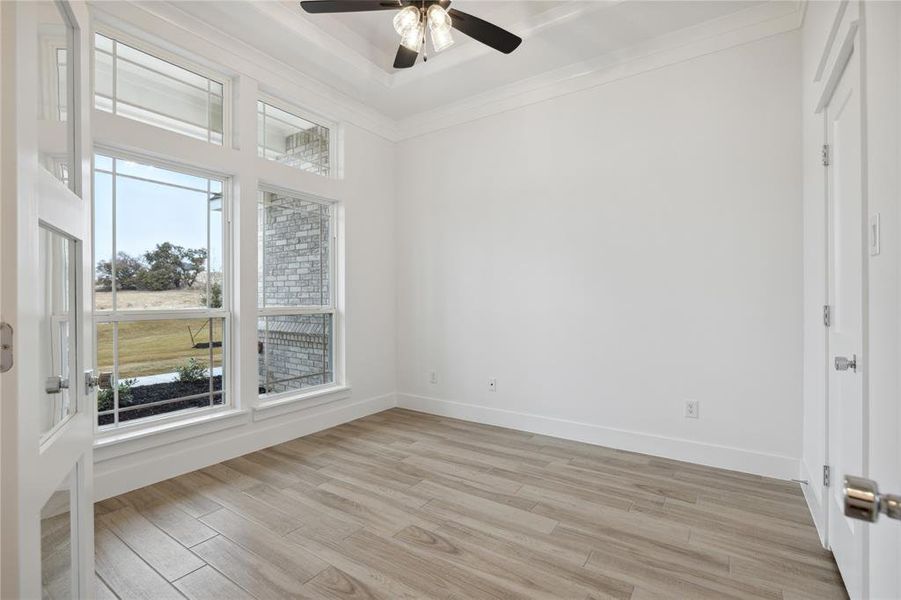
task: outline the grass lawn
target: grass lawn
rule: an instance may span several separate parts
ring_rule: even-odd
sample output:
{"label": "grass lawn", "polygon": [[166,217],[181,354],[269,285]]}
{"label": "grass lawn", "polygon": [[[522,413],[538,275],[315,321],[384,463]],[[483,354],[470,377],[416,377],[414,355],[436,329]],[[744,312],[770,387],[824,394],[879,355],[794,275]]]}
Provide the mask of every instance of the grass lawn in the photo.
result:
{"label": "grass lawn", "polygon": [[[175,372],[177,367],[185,364],[193,357],[207,368],[210,363],[210,348],[192,348],[194,343],[210,343],[209,321],[205,319],[184,320],[138,321],[118,324],[119,379]],[[107,374],[113,370],[113,323],[102,323],[97,325],[97,342],[98,368]],[[222,342],[222,319],[213,319],[213,341]],[[213,367],[221,366],[222,348],[212,348]],[[194,342],[188,329],[194,332]]]}
{"label": "grass lawn", "polygon": [[[143,310],[158,309],[202,308],[204,304],[202,300],[206,291],[205,285],[198,285],[193,288],[156,291],[134,290],[121,290],[117,292],[117,302],[119,310],[139,309]],[[95,309],[100,310],[112,310],[112,293],[96,291],[94,295]]]}

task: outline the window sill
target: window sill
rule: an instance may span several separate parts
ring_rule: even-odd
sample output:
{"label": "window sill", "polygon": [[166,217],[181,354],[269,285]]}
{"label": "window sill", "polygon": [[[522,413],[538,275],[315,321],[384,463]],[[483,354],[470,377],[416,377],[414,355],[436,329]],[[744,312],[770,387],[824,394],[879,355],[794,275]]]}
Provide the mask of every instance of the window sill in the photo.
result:
{"label": "window sill", "polygon": [[295,411],[304,410],[351,397],[351,387],[343,385],[336,385],[330,387],[267,401],[263,401],[257,406],[253,408],[253,420],[258,421],[278,416]]}
{"label": "window sill", "polygon": [[126,431],[114,431],[102,432],[95,437],[94,446],[94,462],[96,463],[141,451],[233,427],[245,424],[249,421],[248,410],[227,409],[197,415],[158,424],[149,424],[145,427],[136,428]]}

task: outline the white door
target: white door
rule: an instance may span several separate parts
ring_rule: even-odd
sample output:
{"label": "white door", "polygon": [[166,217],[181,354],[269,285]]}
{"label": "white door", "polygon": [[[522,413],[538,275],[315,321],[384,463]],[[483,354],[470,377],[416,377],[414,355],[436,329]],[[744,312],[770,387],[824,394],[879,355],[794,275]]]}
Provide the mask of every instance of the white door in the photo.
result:
{"label": "white door", "polygon": [[851,598],[864,598],[864,589],[866,528],[863,523],[844,517],[842,483],[843,476],[866,472],[864,461],[864,374],[865,364],[863,336],[865,325],[864,300],[864,261],[861,111],[859,53],[855,46],[826,108],[827,134],[829,148],[828,189],[829,232],[828,237],[828,302],[831,308],[831,321],[828,339],[828,457],[832,483],[828,493],[828,526],[830,545]]}
{"label": "white door", "polygon": [[89,113],[90,109],[88,13],[84,3],[43,1],[39,2],[0,2],[2,30],[2,205],[0,256],[3,278],[0,320],[12,327],[12,366],[0,375],[3,403],[0,407],[3,446],[0,527],[3,541],[0,559],[2,598],[93,598],[93,499],[92,494],[93,392],[85,382],[85,366],[91,364],[92,336],[90,324],[91,224]]}

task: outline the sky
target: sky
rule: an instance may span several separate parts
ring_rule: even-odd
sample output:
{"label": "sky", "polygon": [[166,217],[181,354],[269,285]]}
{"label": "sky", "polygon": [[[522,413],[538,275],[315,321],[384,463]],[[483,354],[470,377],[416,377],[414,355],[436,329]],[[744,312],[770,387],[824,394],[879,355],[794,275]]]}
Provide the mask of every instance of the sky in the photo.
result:
{"label": "sky", "polygon": [[[117,159],[115,213],[116,227],[116,251],[138,256],[166,241],[188,248],[207,248],[207,179]],[[96,165],[94,194],[95,210],[95,262],[112,257],[113,185],[113,175],[102,170],[112,170],[112,160],[98,155],[95,160]],[[210,219],[212,270],[221,270],[222,252],[221,211],[210,211]],[[159,180],[195,189],[185,189],[159,183]],[[221,190],[221,181],[213,180],[212,190]],[[127,175],[154,180],[144,181]]]}

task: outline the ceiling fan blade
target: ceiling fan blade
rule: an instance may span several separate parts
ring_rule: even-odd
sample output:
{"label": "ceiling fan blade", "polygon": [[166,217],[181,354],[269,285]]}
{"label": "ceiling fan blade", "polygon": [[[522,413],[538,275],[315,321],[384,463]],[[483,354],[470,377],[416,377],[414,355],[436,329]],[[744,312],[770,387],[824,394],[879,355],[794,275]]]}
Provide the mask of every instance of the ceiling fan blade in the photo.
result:
{"label": "ceiling fan blade", "polygon": [[521,38],[493,24],[453,8],[447,11],[451,17],[452,27],[480,42],[506,54],[512,53],[522,42]]}
{"label": "ceiling fan blade", "polygon": [[400,0],[304,0],[299,3],[305,12],[314,14],[329,13],[361,12],[368,11],[391,10],[402,8],[404,6]]}
{"label": "ceiling fan blade", "polygon": [[413,66],[418,56],[418,52],[409,49],[402,45],[399,46],[393,66],[397,69],[409,68]]}

